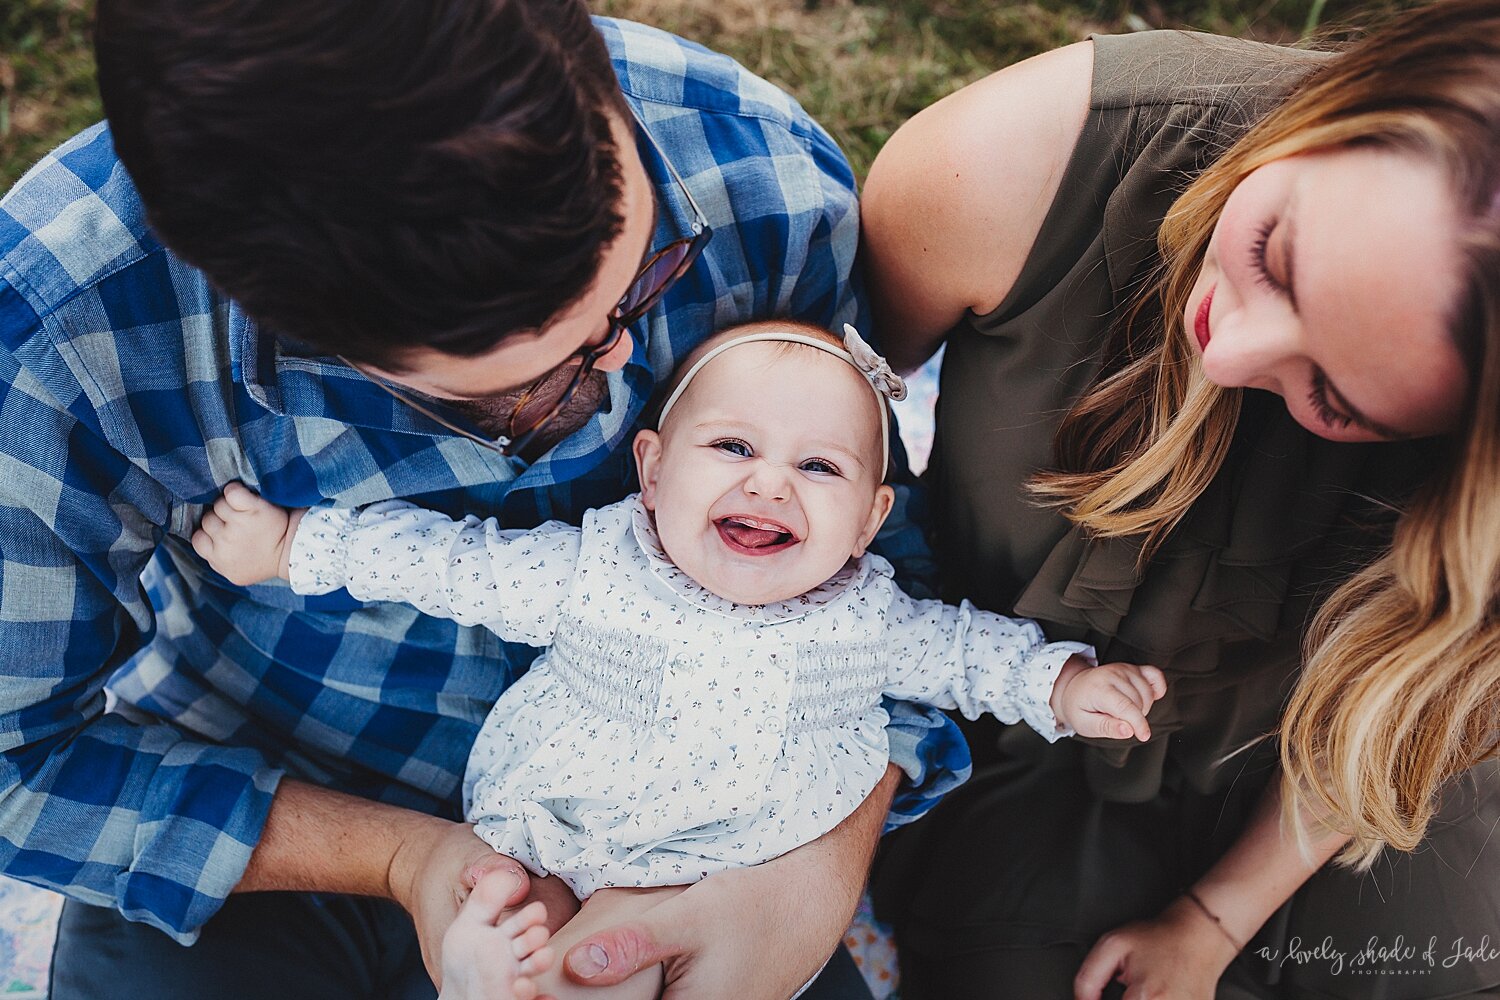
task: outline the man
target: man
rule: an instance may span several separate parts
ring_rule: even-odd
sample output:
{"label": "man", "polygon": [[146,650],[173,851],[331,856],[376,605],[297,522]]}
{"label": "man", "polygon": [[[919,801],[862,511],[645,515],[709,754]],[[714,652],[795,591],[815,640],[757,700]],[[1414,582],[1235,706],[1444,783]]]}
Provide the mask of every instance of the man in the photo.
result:
{"label": "man", "polygon": [[[308,5],[282,0],[101,0],[98,10],[99,77],[112,130],[88,130],[38,165],[0,204],[0,635],[6,663],[0,856],[5,872],[67,893],[54,970],[54,997],[196,997],[210,978],[218,997],[433,997],[440,941],[469,887],[490,868],[514,870],[514,901],[544,897],[557,923],[570,901],[549,879],[530,880],[457,821],[463,763],[479,721],[536,652],[393,605],[361,606],[344,594],[302,600],[279,586],[236,587],[208,571],[186,540],[224,483],[241,479],[280,505],[353,504],[399,496],[524,527],[618,499],[635,486],[626,448],[654,387],[698,340],[725,323],[782,313],[832,326],[858,317],[850,275],[857,226],[852,179],[837,147],[790,99],[726,59],[648,28],[590,18],[579,0],[354,0]],[[820,965],[846,924],[898,774],[895,767],[863,808],[827,837],[767,866],[708,879],[634,925],[596,934],[565,956],[574,978],[603,985],[665,959],[672,996],[787,996]],[[892,759],[923,786],[895,812],[911,819],[967,765],[960,743],[938,718],[897,707]]]}

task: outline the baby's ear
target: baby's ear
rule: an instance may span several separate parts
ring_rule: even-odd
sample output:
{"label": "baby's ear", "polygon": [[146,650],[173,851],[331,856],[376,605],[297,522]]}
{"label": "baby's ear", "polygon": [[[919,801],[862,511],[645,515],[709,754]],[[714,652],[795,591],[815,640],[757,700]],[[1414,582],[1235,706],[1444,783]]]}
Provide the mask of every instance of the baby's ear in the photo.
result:
{"label": "baby's ear", "polygon": [[634,457],[637,464],[641,490],[642,503],[647,510],[655,511],[655,492],[659,476],[662,447],[661,437],[655,430],[643,429],[635,437],[632,447]]}
{"label": "baby's ear", "polygon": [[881,485],[877,489],[872,505],[869,517],[857,540],[852,556],[857,558],[862,556],[892,510],[894,499],[894,489],[888,485]]}

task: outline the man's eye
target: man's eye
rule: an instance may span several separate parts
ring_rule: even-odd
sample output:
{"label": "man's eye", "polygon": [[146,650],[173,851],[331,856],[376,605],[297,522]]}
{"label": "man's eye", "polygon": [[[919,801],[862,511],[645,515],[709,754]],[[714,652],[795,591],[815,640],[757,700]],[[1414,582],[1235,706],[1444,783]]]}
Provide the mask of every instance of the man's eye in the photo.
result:
{"label": "man's eye", "polygon": [[751,449],[745,442],[735,439],[723,439],[713,443],[712,447],[740,457],[750,457]]}
{"label": "man's eye", "polygon": [[801,468],[803,471],[826,475],[831,475],[836,476],[840,474],[839,469],[831,463],[825,460],[819,459],[812,459],[802,463]]}

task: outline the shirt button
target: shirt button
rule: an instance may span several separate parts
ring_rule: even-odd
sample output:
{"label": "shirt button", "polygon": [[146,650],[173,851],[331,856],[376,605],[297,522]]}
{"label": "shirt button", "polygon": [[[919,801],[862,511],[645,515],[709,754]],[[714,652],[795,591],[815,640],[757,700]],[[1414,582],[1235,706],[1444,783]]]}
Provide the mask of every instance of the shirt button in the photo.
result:
{"label": "shirt button", "polygon": [[657,727],[660,732],[664,734],[671,734],[675,728],[675,722],[670,718],[663,718],[658,722]]}
{"label": "shirt button", "polygon": [[685,673],[692,671],[696,665],[694,658],[688,655],[679,655],[673,658],[672,663],[673,668],[677,671]]}
{"label": "shirt button", "polygon": [[772,733],[779,733],[782,729],[782,720],[778,717],[771,717],[766,720],[765,727],[766,731]]}

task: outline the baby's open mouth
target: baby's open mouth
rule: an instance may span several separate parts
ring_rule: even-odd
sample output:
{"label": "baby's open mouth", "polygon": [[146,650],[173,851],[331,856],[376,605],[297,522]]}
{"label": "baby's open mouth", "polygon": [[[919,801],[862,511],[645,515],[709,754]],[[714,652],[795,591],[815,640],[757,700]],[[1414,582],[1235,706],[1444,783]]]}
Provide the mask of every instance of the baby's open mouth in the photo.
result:
{"label": "baby's open mouth", "polygon": [[752,554],[766,554],[786,548],[799,540],[791,529],[776,522],[739,515],[730,515],[715,522],[720,535],[730,547],[736,551]]}

